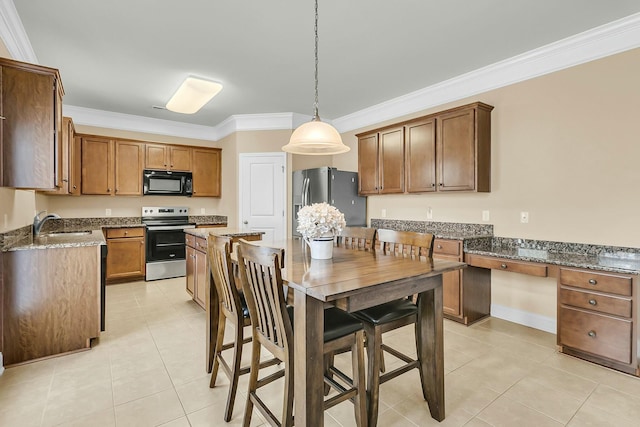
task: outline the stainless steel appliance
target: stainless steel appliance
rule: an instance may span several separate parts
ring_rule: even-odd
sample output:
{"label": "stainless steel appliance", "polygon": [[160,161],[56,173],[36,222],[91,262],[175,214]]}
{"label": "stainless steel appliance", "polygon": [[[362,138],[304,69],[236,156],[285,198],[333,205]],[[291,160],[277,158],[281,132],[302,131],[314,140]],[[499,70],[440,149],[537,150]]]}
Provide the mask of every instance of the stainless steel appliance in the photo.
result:
{"label": "stainless steel appliance", "polygon": [[193,180],[191,172],[181,172],[154,170],[143,170],[143,195],[168,195],[191,196],[193,189]]}
{"label": "stainless steel appliance", "polygon": [[292,231],[294,236],[301,237],[297,230],[297,212],[304,206],[315,203],[326,202],[338,208],[345,216],[347,226],[366,226],[366,197],[358,196],[358,183],[357,172],[340,171],[335,168],[327,167],[294,171],[292,183],[293,194]]}
{"label": "stainless steel appliance", "polygon": [[195,228],[195,225],[188,222],[188,207],[142,207],[142,221],[146,226],[146,273],[145,277],[146,281],[176,277],[186,276],[186,258],[185,229]]}

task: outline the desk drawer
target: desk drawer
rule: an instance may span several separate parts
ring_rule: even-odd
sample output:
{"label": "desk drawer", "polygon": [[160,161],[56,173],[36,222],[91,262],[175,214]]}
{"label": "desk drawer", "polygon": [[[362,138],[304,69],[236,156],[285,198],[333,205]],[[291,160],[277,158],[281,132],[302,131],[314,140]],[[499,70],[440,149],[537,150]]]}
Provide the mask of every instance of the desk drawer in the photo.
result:
{"label": "desk drawer", "polygon": [[566,305],[618,316],[632,318],[632,303],[630,299],[571,289],[561,287],[559,295],[560,303]]}
{"label": "desk drawer", "polygon": [[106,239],[115,238],[138,237],[144,237],[145,227],[135,227],[131,228],[106,228]]}
{"label": "desk drawer", "polygon": [[471,254],[468,254],[465,259],[465,262],[470,265],[476,267],[494,269],[542,277],[547,277],[547,265],[541,264],[518,261],[509,260],[502,258],[497,258]]}
{"label": "desk drawer", "polygon": [[434,255],[447,255],[460,256],[460,242],[456,240],[440,239],[435,239],[434,244]]}
{"label": "desk drawer", "polygon": [[611,317],[562,306],[560,312],[559,344],[617,361],[627,364],[631,362],[632,324],[630,320],[615,319]]}
{"label": "desk drawer", "polygon": [[589,271],[560,268],[559,283],[562,285],[567,285],[587,289],[593,291],[612,293],[631,297],[632,281],[631,277],[627,276],[618,275],[610,273],[598,273]]}

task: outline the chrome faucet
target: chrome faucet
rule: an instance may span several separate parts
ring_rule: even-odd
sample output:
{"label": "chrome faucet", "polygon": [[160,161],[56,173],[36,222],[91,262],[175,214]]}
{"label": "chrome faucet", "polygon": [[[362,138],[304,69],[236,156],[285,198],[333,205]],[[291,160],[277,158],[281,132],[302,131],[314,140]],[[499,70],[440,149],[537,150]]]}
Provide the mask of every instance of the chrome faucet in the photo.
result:
{"label": "chrome faucet", "polygon": [[46,216],[41,219],[39,217],[41,214],[46,212],[46,210],[44,210],[37,213],[34,218],[33,225],[33,235],[37,237],[40,233],[42,227],[47,220],[52,219],[60,219],[59,215],[54,213],[46,215]]}

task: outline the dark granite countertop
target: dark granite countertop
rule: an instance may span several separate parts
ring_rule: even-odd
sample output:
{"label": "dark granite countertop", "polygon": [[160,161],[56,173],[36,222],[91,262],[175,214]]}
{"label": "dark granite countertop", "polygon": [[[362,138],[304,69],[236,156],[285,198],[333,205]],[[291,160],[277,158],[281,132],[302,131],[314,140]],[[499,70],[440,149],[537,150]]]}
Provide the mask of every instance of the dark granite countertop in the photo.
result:
{"label": "dark granite countertop", "polygon": [[371,219],[371,227],[376,228],[390,229],[400,231],[408,231],[429,233],[433,234],[436,238],[456,240],[462,240],[486,237],[491,237],[493,234],[493,226],[489,224],[455,223],[428,221],[415,221],[384,219]]}
{"label": "dark granite countertop", "polygon": [[104,245],[106,242],[103,233],[99,230],[92,230],[85,233],[76,233],[72,232],[60,233],[56,233],[55,235],[43,234],[37,237],[29,236],[24,238],[5,248],[5,251],[9,252],[23,250],[62,248],[92,246]]}
{"label": "dark granite countertop", "polygon": [[464,250],[465,254],[473,254],[497,257],[515,260],[596,270],[616,273],[633,274],[640,274],[640,249],[620,247],[558,242],[490,237],[465,241]]}
{"label": "dark granite countertop", "polygon": [[204,227],[202,228],[185,229],[185,233],[197,236],[195,237],[207,238],[210,233],[222,236],[239,237],[258,234],[266,234],[261,231],[249,231],[241,230],[236,228],[222,227]]}

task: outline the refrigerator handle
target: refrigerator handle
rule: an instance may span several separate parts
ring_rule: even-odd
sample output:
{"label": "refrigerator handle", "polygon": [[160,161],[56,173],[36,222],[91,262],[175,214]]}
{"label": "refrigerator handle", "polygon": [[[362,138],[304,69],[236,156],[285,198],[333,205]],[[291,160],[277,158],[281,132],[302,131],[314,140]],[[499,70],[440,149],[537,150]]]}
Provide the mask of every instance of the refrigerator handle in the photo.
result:
{"label": "refrigerator handle", "polygon": [[303,182],[302,191],[302,203],[303,207],[308,205],[308,192],[309,182],[309,178],[305,178]]}

